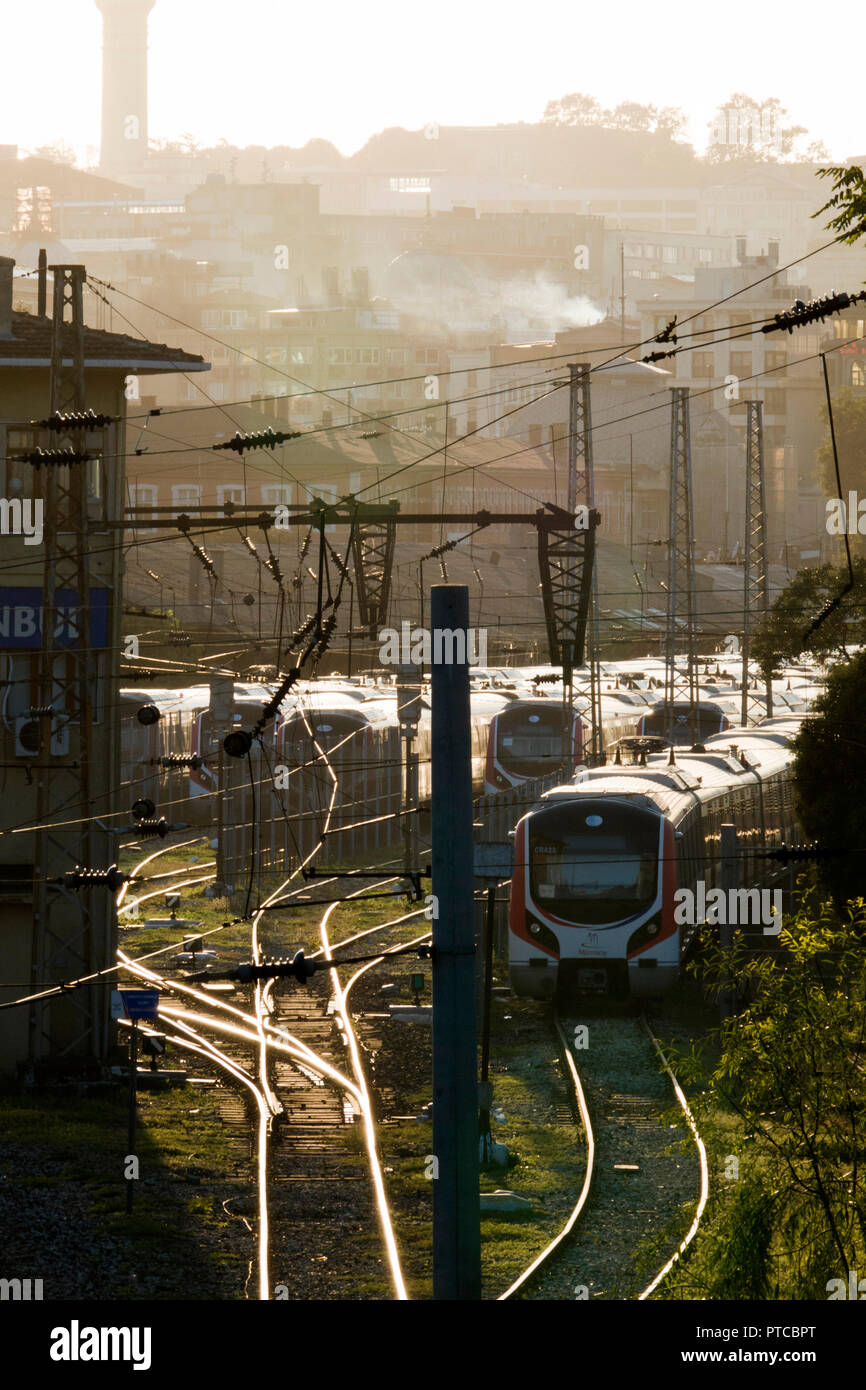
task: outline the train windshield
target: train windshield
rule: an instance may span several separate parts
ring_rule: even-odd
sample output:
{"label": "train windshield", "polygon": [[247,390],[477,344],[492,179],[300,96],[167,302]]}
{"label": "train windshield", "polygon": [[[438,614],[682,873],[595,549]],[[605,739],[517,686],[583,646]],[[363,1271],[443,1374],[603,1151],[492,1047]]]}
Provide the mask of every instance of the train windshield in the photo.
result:
{"label": "train windshield", "polygon": [[562,760],[562,706],[553,703],[548,708],[519,703],[499,714],[496,755],[501,766],[507,771],[520,776],[536,776],[555,769]]}
{"label": "train windshield", "polygon": [[659,863],[659,818],[653,814],[632,806],[581,798],[537,814],[530,824],[530,875],[532,896],[537,905],[566,920],[589,925],[609,924],[629,919],[652,904],[657,894]]}
{"label": "train windshield", "polygon": [[672,741],[676,744],[690,744],[694,741],[701,742],[726,728],[723,711],[714,704],[703,704],[696,706],[694,720],[695,728],[693,736],[689,704],[674,704],[670,713],[661,708],[644,717],[643,732],[646,736],[658,736],[669,738],[672,725]]}

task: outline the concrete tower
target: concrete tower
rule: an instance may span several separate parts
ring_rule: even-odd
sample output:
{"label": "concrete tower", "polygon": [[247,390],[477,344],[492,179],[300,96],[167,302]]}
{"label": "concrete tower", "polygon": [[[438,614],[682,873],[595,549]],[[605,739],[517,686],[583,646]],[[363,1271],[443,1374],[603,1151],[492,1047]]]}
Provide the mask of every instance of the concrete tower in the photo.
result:
{"label": "concrete tower", "polygon": [[147,152],[147,21],[156,0],[94,0],[103,17],[103,43],[101,149],[100,167],[107,173],[119,174],[140,167],[144,162]]}

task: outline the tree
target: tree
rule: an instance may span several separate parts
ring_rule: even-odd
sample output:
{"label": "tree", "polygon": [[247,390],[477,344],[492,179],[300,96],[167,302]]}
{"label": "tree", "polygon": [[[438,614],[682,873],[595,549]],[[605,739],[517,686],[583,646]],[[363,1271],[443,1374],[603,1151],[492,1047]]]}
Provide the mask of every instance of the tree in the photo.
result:
{"label": "tree", "polygon": [[831,166],[817,170],[818,177],[833,178],[832,197],[812,217],[816,217],[832,209],[836,215],[825,225],[839,234],[836,239],[847,244],[854,244],[866,232],[866,180],[860,166]]}
{"label": "tree", "polygon": [[755,164],[780,161],[794,155],[794,146],[799,137],[808,133],[805,127],[783,124],[789,114],[777,97],[757,101],[744,93],[733,93],[726,103],[718,108],[709,128],[712,137],[705,158],[711,164],[735,162]]}
{"label": "tree", "polygon": [[564,126],[591,126],[635,132],[655,133],[673,139],[682,134],[686,124],[686,116],[680,108],[667,107],[660,110],[654,106],[628,101],[620,103],[612,110],[602,108],[595,98],[582,93],[571,93],[547,104],[542,122]]}
{"label": "tree", "polygon": [[780,664],[795,661],[807,652],[820,661],[832,654],[847,655],[847,646],[866,642],[866,560],[857,556],[853,561],[855,584],[836,609],[815,631],[805,636],[810,624],[827,602],[841,592],[848,579],[847,566],[838,569],[833,563],[800,570],[773,603],[767,618],[753,636],[750,655],[767,673],[777,670]]}
{"label": "tree", "polygon": [[[866,497],[866,396],[846,387],[836,395],[833,402],[833,417],[843,489],[855,489]],[[826,405],[822,405],[821,413],[824,424],[828,427],[827,436],[816,453],[817,480],[829,498],[837,496],[837,485]]]}
{"label": "tree", "polygon": [[864,897],[866,856],[858,852],[866,847],[866,805],[863,794],[866,783],[866,734],[863,730],[863,711],[866,706],[866,650],[830,672],[826,688],[816,702],[812,716],[805,721],[795,741],[795,807],[806,838],[847,852],[820,863],[820,876],[838,903]]}
{"label": "tree", "polygon": [[[715,995],[732,986],[743,1005],[721,1028],[719,1060],[711,1062],[697,1050],[677,1061],[675,1068],[695,1093],[709,1081],[712,1091],[695,1094],[692,1104],[701,1111],[700,1126],[721,1160],[733,1154],[738,1164],[717,1203],[729,1207],[729,1219],[714,1222],[686,1275],[703,1297],[827,1298],[834,1279],[846,1283],[849,1269],[862,1269],[866,1254],[866,1199],[863,1164],[858,1164],[866,1123],[866,1089],[861,1044],[866,1030],[866,963],[861,932],[865,925],[861,911],[839,922],[830,904],[813,888],[794,917],[788,913],[776,945],[756,952],[741,944],[725,953],[711,940],[703,939],[693,969]],[[720,1098],[738,1120],[739,1133],[732,1136],[730,1116],[713,1119]]]}
{"label": "tree", "polygon": [[72,146],[60,140],[50,144],[38,147],[33,152],[34,157],[69,166],[74,166],[76,161],[76,153]]}
{"label": "tree", "polygon": [[571,93],[557,100],[548,102],[542,120],[546,123],[569,126],[596,125],[602,124],[605,113],[595,98],[581,93]]}

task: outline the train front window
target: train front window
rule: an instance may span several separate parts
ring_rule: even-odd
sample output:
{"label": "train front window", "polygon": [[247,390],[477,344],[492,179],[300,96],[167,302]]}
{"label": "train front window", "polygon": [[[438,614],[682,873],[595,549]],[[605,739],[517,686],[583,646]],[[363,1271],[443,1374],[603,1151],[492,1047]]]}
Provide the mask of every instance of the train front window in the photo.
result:
{"label": "train front window", "polygon": [[538,817],[530,841],[530,865],[532,896],[540,908],[547,908],[557,916],[573,922],[597,925],[627,920],[652,904],[657,894],[659,863],[659,823],[656,817],[629,807],[614,808],[576,801]]}
{"label": "train front window", "polygon": [[525,776],[539,775],[558,765],[562,756],[562,708],[527,711],[524,707],[503,711],[498,718],[497,757],[502,767],[513,774]]}

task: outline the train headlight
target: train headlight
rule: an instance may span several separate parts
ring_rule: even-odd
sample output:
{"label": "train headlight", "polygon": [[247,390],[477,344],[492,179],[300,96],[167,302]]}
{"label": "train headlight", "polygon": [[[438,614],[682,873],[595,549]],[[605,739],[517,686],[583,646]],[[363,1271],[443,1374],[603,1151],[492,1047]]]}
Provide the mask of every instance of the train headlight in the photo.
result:
{"label": "train headlight", "polygon": [[531,922],[529,926],[529,930],[531,934],[535,936],[539,936],[541,932],[541,927],[539,923],[535,922]]}

